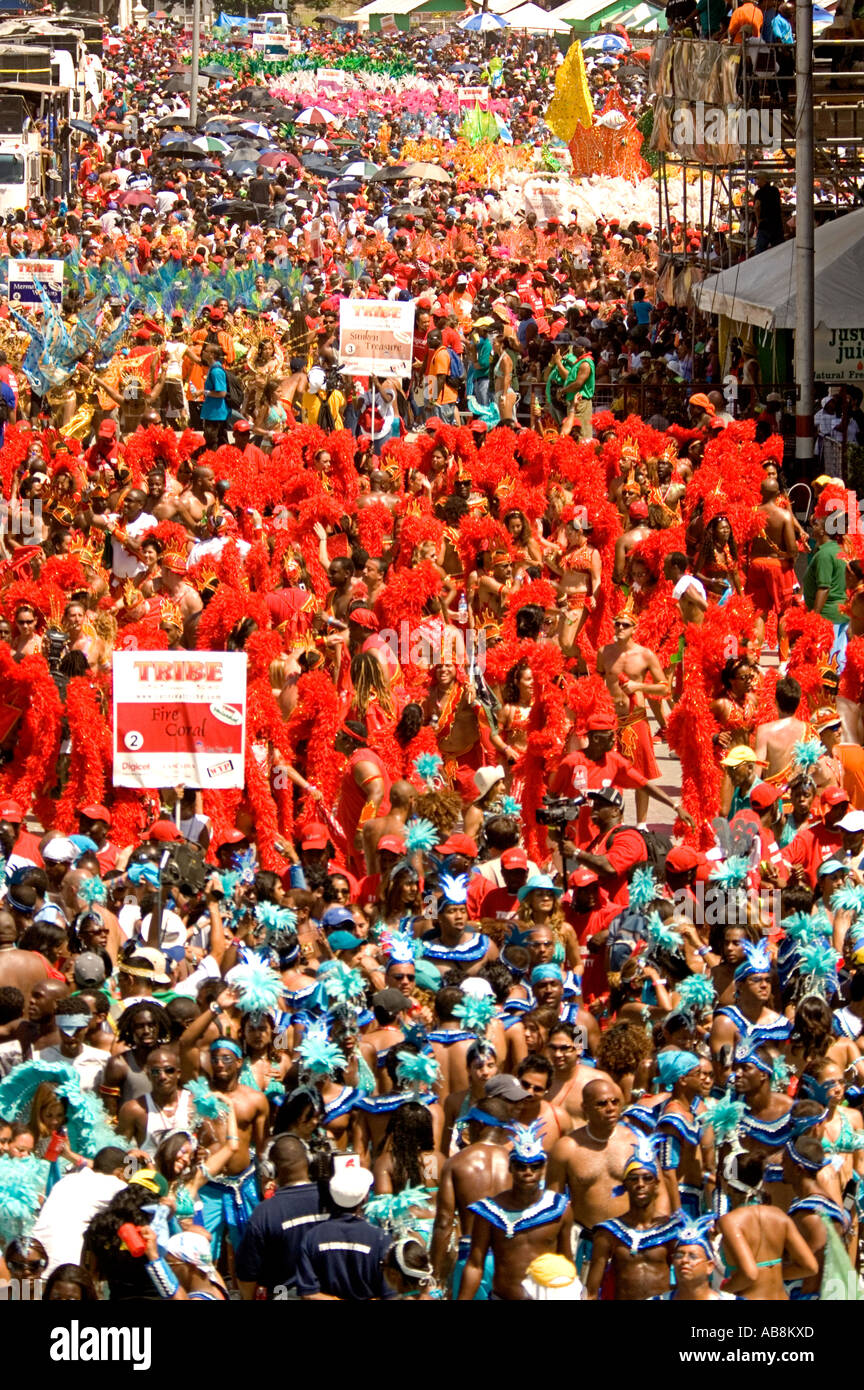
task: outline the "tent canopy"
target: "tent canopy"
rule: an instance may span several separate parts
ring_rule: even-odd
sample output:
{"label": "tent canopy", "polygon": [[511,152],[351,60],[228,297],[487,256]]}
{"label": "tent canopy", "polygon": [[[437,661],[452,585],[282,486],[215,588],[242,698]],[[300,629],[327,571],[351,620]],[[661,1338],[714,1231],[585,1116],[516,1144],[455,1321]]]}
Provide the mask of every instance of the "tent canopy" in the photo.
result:
{"label": "tent canopy", "polygon": [[572,33],[571,25],[564,21],[556,18],[554,14],[544,10],[531,0],[527,3],[521,3],[516,8],[504,10],[508,21],[512,27],[536,33]]}
{"label": "tent canopy", "polygon": [[[708,278],[694,290],[695,301],[702,311],[774,331],[794,329],[796,309],[795,266],[795,243],[793,239]],[[814,324],[838,328],[864,326],[864,208],[825,224],[815,232],[815,264],[814,275],[815,303]]]}

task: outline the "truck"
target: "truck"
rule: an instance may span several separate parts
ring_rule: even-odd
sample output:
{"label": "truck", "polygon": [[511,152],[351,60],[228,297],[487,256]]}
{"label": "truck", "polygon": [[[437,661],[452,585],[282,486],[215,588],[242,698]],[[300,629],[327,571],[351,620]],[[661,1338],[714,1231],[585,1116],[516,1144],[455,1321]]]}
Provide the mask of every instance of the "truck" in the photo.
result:
{"label": "truck", "polygon": [[0,85],[0,214],[26,209],[32,200],[41,196],[43,189],[43,172],[41,139],[34,120],[34,107],[41,104],[42,88],[27,93]]}

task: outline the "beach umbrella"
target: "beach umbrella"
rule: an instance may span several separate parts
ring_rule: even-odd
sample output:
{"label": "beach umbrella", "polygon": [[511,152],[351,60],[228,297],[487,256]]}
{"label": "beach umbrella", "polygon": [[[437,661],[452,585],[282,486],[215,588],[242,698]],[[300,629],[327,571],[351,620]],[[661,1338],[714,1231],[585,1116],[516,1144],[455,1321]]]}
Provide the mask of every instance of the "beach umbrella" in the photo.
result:
{"label": "beach umbrella", "polygon": [[596,51],[608,55],[620,54],[629,50],[631,46],[628,40],[617,34],[606,33],[608,34],[597,34],[582,42],[583,51]]}
{"label": "beach umbrella", "polygon": [[295,123],[299,125],[339,125],[340,119],[335,114],[320,107],[315,106],[306,108],[296,116]]}
{"label": "beach umbrella", "polygon": [[259,155],[257,162],[259,168],[276,168],[283,164],[296,169],[302,169],[299,159],[293,153],[285,151],[266,151]]}
{"label": "beach umbrella", "polygon": [[268,140],[271,138],[269,129],[259,122],[245,123],[240,128],[249,135],[259,139]]}
{"label": "beach umbrella", "polygon": [[161,118],[160,120],[156,122],[156,127],[160,129],[169,129],[173,127],[179,127],[187,130],[196,128],[194,124],[188,116],[175,114]]}
{"label": "beach umbrella", "polygon": [[97,133],[96,129],[91,123],[76,119],[71,119],[68,123],[71,128],[95,139]]}
{"label": "beach umbrella", "polygon": [[401,177],[407,179],[420,179],[426,181],[446,183],[452,182],[452,176],[438,166],[427,162],[419,161],[405,165]]}
{"label": "beach umbrella", "polygon": [[406,178],[405,167],[407,166],[400,164],[390,166],[386,166],[378,170],[370,179],[370,183],[376,183],[397,182]]}
{"label": "beach umbrella", "polygon": [[509,21],[501,16],[490,12],[484,12],[474,15],[460,23],[459,27],[469,32],[487,32],[499,30],[508,27]]}
{"label": "beach umbrella", "polygon": [[156,209],[156,202],[152,194],[145,190],[133,190],[117,195],[116,202],[118,208],[131,208],[145,206],[152,209]]}
{"label": "beach umbrella", "polygon": [[257,162],[244,159],[242,160],[231,160],[225,164],[225,171],[230,174],[237,177],[246,177],[255,175],[257,172]]}
{"label": "beach umbrella", "polygon": [[367,160],[360,159],[350,162],[342,171],[342,178],[351,178],[370,179],[378,170],[378,166]]}

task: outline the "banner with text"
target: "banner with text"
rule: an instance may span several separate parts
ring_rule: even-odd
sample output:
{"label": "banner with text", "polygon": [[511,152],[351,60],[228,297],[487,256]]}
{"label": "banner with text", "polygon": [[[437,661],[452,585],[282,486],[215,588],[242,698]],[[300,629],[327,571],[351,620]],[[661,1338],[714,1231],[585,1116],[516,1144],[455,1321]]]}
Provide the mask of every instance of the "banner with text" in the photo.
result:
{"label": "banner with text", "polygon": [[817,379],[832,381],[851,381],[864,380],[864,328],[830,328],[820,324],[814,334],[814,374]]}
{"label": "banner with text", "polygon": [[245,751],[247,656],[243,653],[114,651],[113,660],[113,696],[114,730],[113,785],[134,788],[157,788],[184,785],[208,789],[243,788],[245,781]]}
{"label": "banner with text", "polygon": [[366,375],[407,377],[411,376],[415,307],[413,303],[381,300],[341,299],[340,306],[339,362],[343,370],[354,376]]}
{"label": "banner with text", "polygon": [[36,286],[39,282],[51,302],[59,305],[62,301],[64,262],[59,260],[15,259],[10,258],[7,262],[8,299],[15,304],[38,305],[42,302]]}

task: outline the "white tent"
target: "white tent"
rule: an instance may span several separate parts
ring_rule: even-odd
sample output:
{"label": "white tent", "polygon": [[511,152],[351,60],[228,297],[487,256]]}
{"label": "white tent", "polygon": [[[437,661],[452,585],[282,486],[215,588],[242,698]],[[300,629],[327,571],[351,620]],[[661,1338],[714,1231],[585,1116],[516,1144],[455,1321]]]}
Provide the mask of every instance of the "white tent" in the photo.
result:
{"label": "white tent", "polygon": [[[708,278],[694,289],[694,300],[703,312],[725,316],[734,321],[774,331],[794,329],[796,308],[795,244],[794,239]],[[863,208],[820,227],[815,234],[815,326],[822,324],[834,328],[861,327],[864,323],[864,212]]]}
{"label": "white tent", "polygon": [[559,5],[551,12],[556,19],[569,21],[571,25],[585,25],[598,13],[610,7],[611,0],[568,0],[563,4]]}
{"label": "white tent", "polygon": [[514,28],[536,33],[572,33],[572,26],[566,22],[556,18],[554,14],[543,9],[531,0],[526,3],[520,3],[516,8],[505,11],[508,22]]}

